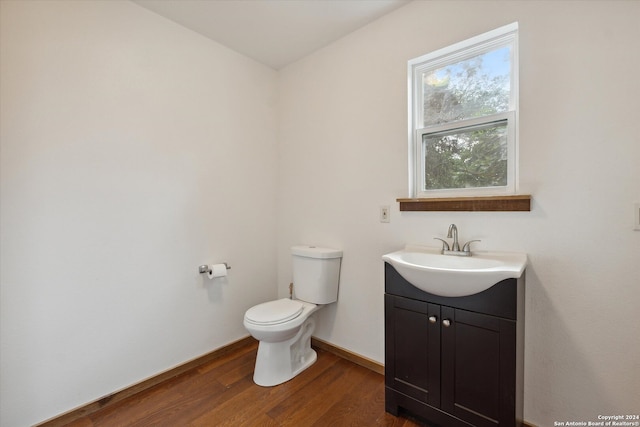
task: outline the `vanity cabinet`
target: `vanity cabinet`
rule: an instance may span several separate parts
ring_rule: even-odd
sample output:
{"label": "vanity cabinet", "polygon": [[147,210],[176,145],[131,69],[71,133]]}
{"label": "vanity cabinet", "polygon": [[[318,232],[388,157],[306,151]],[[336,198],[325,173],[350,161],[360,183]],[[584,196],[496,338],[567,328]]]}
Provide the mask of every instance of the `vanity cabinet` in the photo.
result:
{"label": "vanity cabinet", "polygon": [[522,420],[523,392],[524,278],[505,280],[478,294],[462,297],[442,297],[419,290],[403,279],[391,265],[385,264],[385,409],[396,416],[401,409],[425,419],[433,426],[520,426]]}

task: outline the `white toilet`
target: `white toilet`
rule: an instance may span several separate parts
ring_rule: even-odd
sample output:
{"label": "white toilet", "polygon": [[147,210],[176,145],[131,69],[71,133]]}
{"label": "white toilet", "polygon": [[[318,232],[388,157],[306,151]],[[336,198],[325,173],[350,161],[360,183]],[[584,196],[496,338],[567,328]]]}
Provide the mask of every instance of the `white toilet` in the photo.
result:
{"label": "white toilet", "polygon": [[311,347],[311,336],[315,328],[315,320],[309,316],[323,305],[335,302],[337,298],[342,251],[334,249],[311,246],[292,246],[294,299],[285,298],[259,304],[246,311],[243,324],[253,337],[260,341],[259,345],[254,373],[254,382],[261,386],[273,386],[288,381],[313,364],[317,358],[316,352]]}

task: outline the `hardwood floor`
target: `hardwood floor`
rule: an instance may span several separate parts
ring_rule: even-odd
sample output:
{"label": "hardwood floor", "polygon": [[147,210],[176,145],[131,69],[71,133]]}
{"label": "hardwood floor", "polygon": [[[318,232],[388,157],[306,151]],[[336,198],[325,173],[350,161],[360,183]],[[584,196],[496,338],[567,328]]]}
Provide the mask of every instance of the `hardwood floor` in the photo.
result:
{"label": "hardwood floor", "polygon": [[257,348],[257,341],[143,392],[78,419],[66,426],[74,427],[169,426],[173,427],[188,426],[293,426],[298,427],[323,426],[374,426],[405,427],[425,425],[414,419],[393,416],[384,411],[384,376],[326,351],[318,349],[318,361],[295,378],[278,386],[266,388],[255,385],[252,380],[252,376]]}

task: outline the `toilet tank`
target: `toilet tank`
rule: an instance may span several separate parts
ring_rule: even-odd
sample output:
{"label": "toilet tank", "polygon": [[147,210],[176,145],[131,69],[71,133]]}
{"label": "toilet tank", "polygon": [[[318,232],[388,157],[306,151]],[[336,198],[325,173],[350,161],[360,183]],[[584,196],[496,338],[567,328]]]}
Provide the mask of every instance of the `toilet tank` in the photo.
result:
{"label": "toilet tank", "polygon": [[329,304],[337,300],[342,251],[335,249],[312,246],[295,246],[291,248],[293,261],[293,278],[295,297],[300,300],[316,304]]}

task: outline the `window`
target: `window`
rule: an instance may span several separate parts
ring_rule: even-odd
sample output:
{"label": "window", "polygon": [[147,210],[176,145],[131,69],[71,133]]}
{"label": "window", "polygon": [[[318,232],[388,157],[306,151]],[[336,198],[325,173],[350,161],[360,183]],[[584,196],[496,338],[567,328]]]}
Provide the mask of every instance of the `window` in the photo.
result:
{"label": "window", "polygon": [[515,194],[517,187],[517,68],[517,36],[518,24],[514,23],[409,61],[409,128],[410,166],[410,197],[447,197]]}

